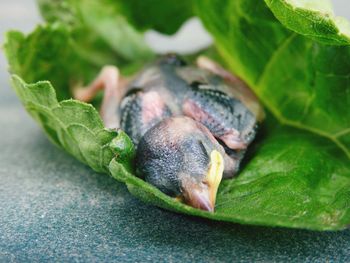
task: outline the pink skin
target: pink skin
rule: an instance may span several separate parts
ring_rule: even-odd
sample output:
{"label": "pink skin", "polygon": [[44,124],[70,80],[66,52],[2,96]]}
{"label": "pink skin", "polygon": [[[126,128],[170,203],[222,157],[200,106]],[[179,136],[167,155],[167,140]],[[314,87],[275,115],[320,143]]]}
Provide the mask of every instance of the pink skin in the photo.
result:
{"label": "pink skin", "polygon": [[210,195],[208,186],[204,185],[200,185],[203,187],[200,187],[196,184],[187,184],[187,189],[191,189],[189,191],[185,191],[184,193],[184,197],[186,198],[188,204],[195,208],[211,212],[213,212],[215,204],[211,202],[209,197]]}
{"label": "pink skin", "polygon": [[203,132],[214,145],[216,145],[216,148],[223,157],[224,159],[224,171],[223,178],[230,178],[234,176],[234,172],[236,169],[236,161],[228,155],[226,153],[224,149],[218,142],[208,128],[203,125],[197,121],[193,121],[193,119],[189,117],[174,117],[167,120],[167,125],[171,125],[173,127],[179,127],[179,129],[172,129],[167,131],[167,138],[171,141],[177,141],[181,134],[194,134],[199,131]]}
{"label": "pink skin", "polygon": [[[200,130],[206,134],[213,144],[217,145],[217,149],[222,155],[224,159],[224,172],[223,177],[226,178],[230,178],[235,175],[234,174],[235,169],[236,165],[236,161],[227,154],[223,148],[218,142],[215,138],[212,133],[207,127],[203,125],[199,122],[196,122],[196,128]],[[181,126],[178,126],[183,128],[182,124]]]}
{"label": "pink skin", "polygon": [[198,57],[196,62],[198,67],[208,71],[223,78],[231,87],[231,88],[227,90],[227,94],[231,94],[233,97],[237,97],[240,101],[244,103],[247,108],[256,116],[257,120],[262,121],[265,116],[264,110],[259,102],[259,100],[252,90],[248,87],[246,83],[239,78],[223,68],[223,67],[210,59],[204,56]]}
{"label": "pink skin", "polygon": [[142,98],[142,110],[143,108],[142,115],[142,122],[147,126],[155,119],[161,119],[164,111],[165,105],[164,101],[163,101],[158,93],[154,91],[150,91],[146,93],[145,93]]}
{"label": "pink skin", "polygon": [[[222,135],[215,134],[213,133],[214,136],[224,142],[230,149],[237,150],[246,149],[247,145],[242,141],[240,137],[240,133],[236,130],[232,128],[227,130],[226,130],[224,134]],[[202,122],[202,120],[208,120],[212,119],[212,116],[211,116],[201,108],[197,106],[195,102],[191,100],[186,100],[184,104],[183,105],[183,112],[186,116],[190,117],[195,120]]]}
{"label": "pink skin", "polygon": [[[101,90],[105,91],[101,109],[101,116],[106,127],[111,128],[119,128],[120,122],[120,116],[115,113],[127,91],[128,80],[120,76],[118,68],[111,66],[105,66],[95,80],[91,84],[84,88],[75,89],[75,98],[89,103],[97,94]],[[142,118],[144,123],[152,123],[152,120],[161,116],[165,106],[164,101],[157,92],[150,92],[144,95],[143,100],[143,111]],[[228,72],[223,69],[214,62],[208,59],[201,61],[199,58],[198,63],[199,68],[205,69],[219,75],[229,82],[236,84],[242,82],[235,78]],[[223,136],[217,137],[223,141],[227,146],[233,149],[241,149],[245,146],[239,140],[240,134],[233,129],[228,131]],[[224,178],[232,177],[234,174],[236,161],[227,155],[221,145],[219,152],[223,154],[225,165]],[[187,104],[185,102],[184,109],[188,116],[198,120],[210,117],[205,115],[205,112],[193,108],[193,103]],[[253,106],[252,112],[259,113],[259,107],[255,107],[256,98],[250,94],[247,104]],[[212,133],[204,126],[199,123],[197,128],[205,129],[211,140],[217,142]],[[210,210],[208,205],[203,204],[206,202],[200,202],[199,208],[206,210]],[[202,193],[193,192],[193,195],[198,195],[197,199],[201,199]],[[242,101],[247,99],[243,95]],[[249,92],[249,90],[242,93]]]}
{"label": "pink skin", "polygon": [[104,90],[104,95],[101,107],[100,113],[104,123],[107,128],[119,128],[120,119],[118,114],[116,114],[116,110],[121,102],[126,92],[127,80],[120,77],[120,74],[118,68],[114,66],[104,66],[100,73],[94,81],[88,86],[83,88],[79,88],[74,90],[74,97],[79,100],[86,102],[92,101],[99,91]]}
{"label": "pink skin", "polygon": [[240,138],[240,134],[237,130],[233,129],[229,129],[225,134],[220,136],[219,139],[223,141],[230,149],[237,150],[243,150],[247,148],[247,146]]}
{"label": "pink skin", "polygon": [[[120,118],[116,112],[123,98],[127,91],[127,85],[128,81],[120,76],[118,68],[111,66],[104,66],[97,78],[89,85],[83,88],[79,88],[74,91],[76,99],[86,102],[92,101],[99,91],[104,90],[104,95],[101,107],[100,114],[106,127],[109,128],[119,128]],[[161,118],[164,110],[165,104],[164,102],[157,92],[151,91],[144,94],[142,98],[142,103],[143,107],[142,116],[143,123],[147,126],[147,124],[151,124],[153,119]]]}

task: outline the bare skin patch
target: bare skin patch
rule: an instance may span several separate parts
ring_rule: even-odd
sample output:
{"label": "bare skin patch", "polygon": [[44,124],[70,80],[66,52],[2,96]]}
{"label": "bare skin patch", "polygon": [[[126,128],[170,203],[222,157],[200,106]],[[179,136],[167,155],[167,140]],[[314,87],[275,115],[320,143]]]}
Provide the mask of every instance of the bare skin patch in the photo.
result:
{"label": "bare skin patch", "polygon": [[200,107],[193,101],[189,99],[184,102],[183,108],[183,113],[187,116],[205,125],[207,123],[212,123],[217,129],[219,126],[220,133],[215,133],[211,130],[214,136],[224,142],[229,148],[233,150],[237,150],[246,149],[247,145],[241,140],[240,136],[240,132],[233,128],[228,129],[223,126],[217,121],[208,113]]}
{"label": "bare skin patch", "polygon": [[158,93],[154,91],[149,91],[151,92],[144,93],[142,96],[142,120],[143,124],[147,127],[152,126],[154,125],[156,120],[161,120],[165,114],[166,110],[166,106],[164,102]]}

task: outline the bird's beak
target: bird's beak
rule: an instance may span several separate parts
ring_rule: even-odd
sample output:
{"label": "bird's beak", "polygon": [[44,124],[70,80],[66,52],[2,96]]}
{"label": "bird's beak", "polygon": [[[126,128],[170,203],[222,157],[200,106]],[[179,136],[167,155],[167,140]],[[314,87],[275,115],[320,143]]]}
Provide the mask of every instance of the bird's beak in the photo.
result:
{"label": "bird's beak", "polygon": [[215,150],[211,152],[210,161],[210,165],[208,173],[205,180],[208,185],[209,191],[209,195],[210,201],[212,205],[213,210],[214,210],[216,199],[217,191],[219,186],[222,179],[224,168],[224,160],[222,156],[218,151]]}
{"label": "bird's beak", "polygon": [[215,150],[211,152],[210,159],[210,163],[208,172],[201,186],[191,187],[185,194],[185,198],[188,204],[193,207],[212,212],[214,211],[215,204],[217,192],[220,182],[221,182],[224,169],[224,160],[222,156],[218,151]]}

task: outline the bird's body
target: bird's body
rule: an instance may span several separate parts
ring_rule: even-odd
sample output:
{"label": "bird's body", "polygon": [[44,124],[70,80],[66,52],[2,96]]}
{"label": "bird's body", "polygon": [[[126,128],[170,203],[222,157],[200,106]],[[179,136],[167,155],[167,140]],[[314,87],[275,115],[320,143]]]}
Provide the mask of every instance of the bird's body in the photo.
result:
{"label": "bird's body", "polygon": [[129,85],[128,90],[120,105],[121,127],[131,138],[136,145],[145,132],[160,121],[171,116],[187,116],[202,123],[213,133],[218,137],[223,137],[233,128],[245,135],[249,133],[254,137],[254,128],[258,119],[239,98],[231,88],[226,84],[222,78],[207,71],[193,66],[189,66],[183,62],[177,57],[164,57],[141,72]]}
{"label": "bird's body", "polygon": [[[209,61],[201,61],[202,68],[188,65],[175,55],[166,55],[153,64],[147,67],[118,92],[110,91],[102,106],[102,116],[107,126],[112,127],[119,127],[127,133],[137,148],[136,165],[138,174],[165,193],[175,197],[179,197],[192,206],[200,209],[213,211],[217,189],[222,177],[230,177],[236,174],[247,147],[255,137],[257,124],[262,115],[262,110],[256,98],[243,82]],[[107,72],[101,79],[110,79],[106,86],[113,86],[110,82],[115,79]],[[110,100],[109,96],[115,96],[114,100]]]}

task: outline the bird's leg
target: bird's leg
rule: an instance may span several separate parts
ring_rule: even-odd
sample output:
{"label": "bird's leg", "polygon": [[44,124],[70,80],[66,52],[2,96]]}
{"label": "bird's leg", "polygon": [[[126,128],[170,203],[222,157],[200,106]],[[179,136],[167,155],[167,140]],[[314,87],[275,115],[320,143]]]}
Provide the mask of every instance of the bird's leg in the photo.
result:
{"label": "bird's leg", "polygon": [[83,88],[75,89],[74,93],[74,97],[79,100],[86,102],[92,101],[99,91],[104,90],[104,95],[100,111],[101,116],[106,127],[109,128],[119,128],[120,122],[120,117],[117,110],[120,103],[122,99],[126,92],[127,81],[123,78],[120,75],[118,68],[114,66],[105,66],[101,71],[94,81],[89,85]]}

